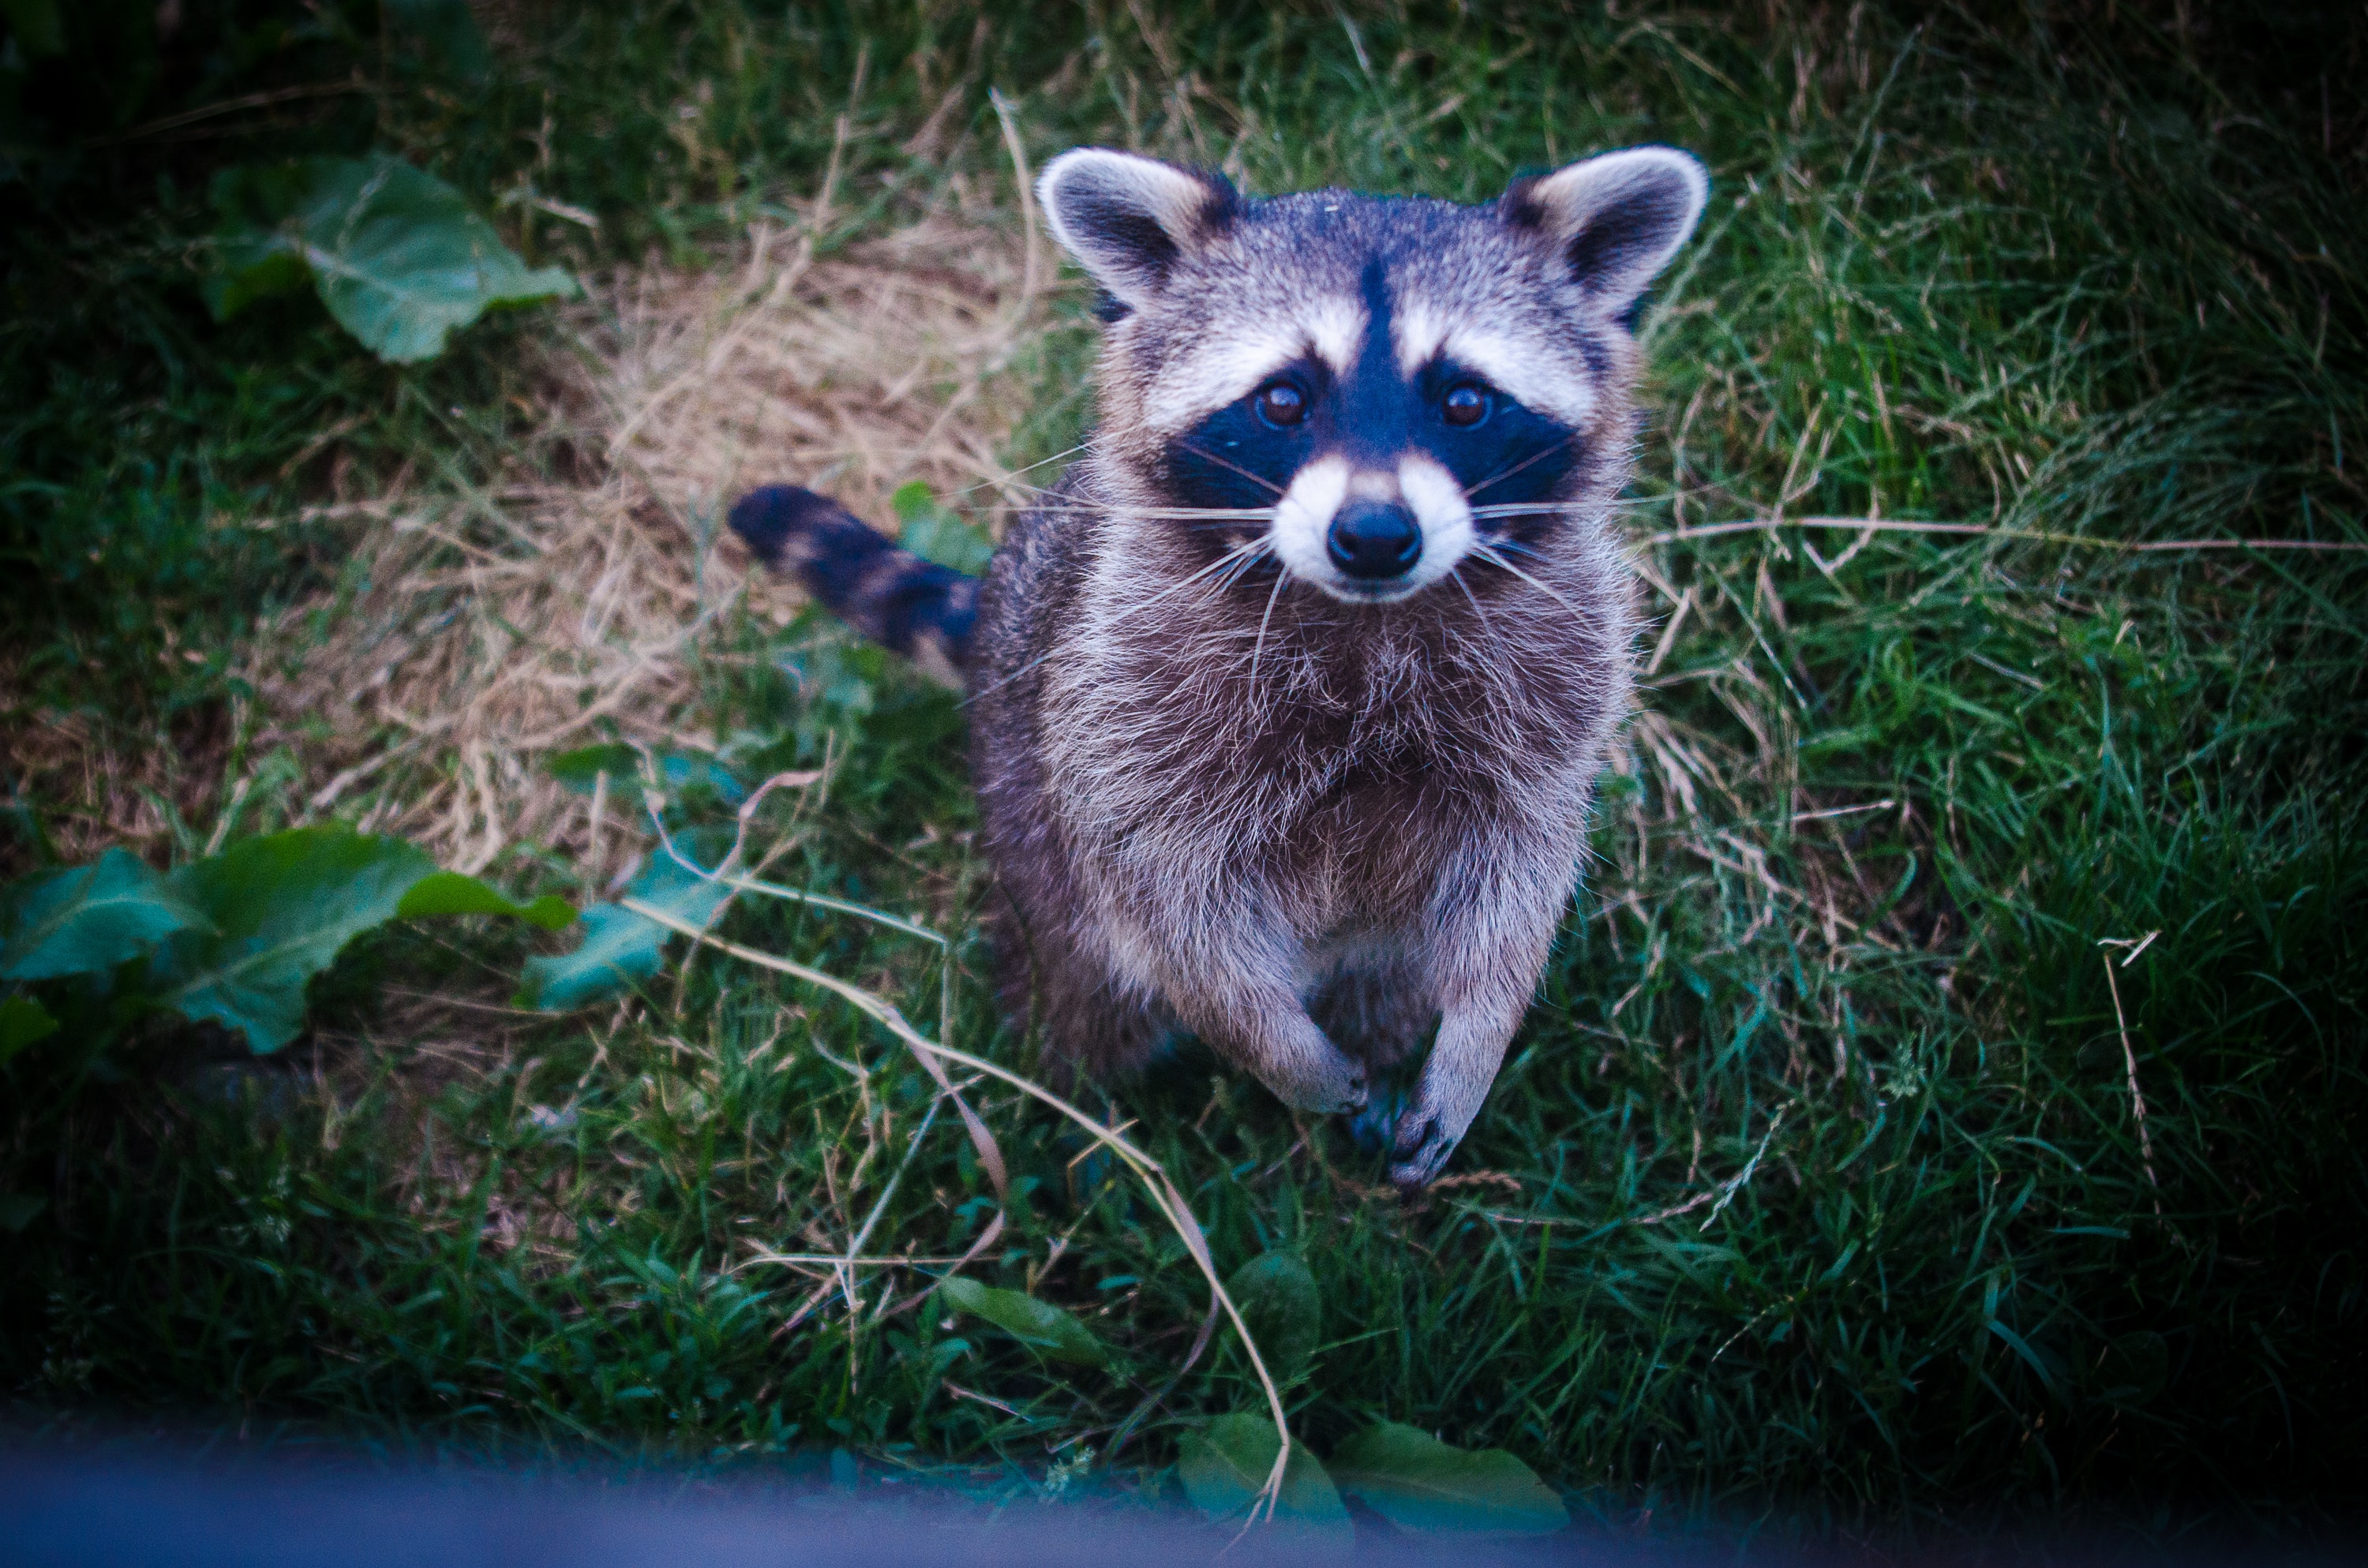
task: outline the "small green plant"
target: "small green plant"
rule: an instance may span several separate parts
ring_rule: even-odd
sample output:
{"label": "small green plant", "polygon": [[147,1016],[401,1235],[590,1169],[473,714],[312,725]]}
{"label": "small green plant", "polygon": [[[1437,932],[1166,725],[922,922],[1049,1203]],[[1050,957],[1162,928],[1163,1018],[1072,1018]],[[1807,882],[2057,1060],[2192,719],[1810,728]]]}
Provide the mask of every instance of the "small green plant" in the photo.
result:
{"label": "small green plant", "polygon": [[546,768],[563,786],[586,797],[611,801],[623,812],[643,812],[660,834],[658,848],[621,891],[620,901],[592,903],[583,911],[584,940],[572,951],[531,959],[524,967],[518,1006],[564,1013],[623,994],[659,973],[672,930],[628,905],[641,904],[700,930],[715,922],[734,891],[742,835],[726,837],[709,821],[707,807],[747,807],[750,793],[733,768],[720,757],[668,751],[653,752],[615,742],[561,753],[547,760]]}
{"label": "small green plant", "polygon": [[945,506],[925,481],[913,481],[898,488],[890,499],[900,523],[900,542],[907,550],[931,562],[972,575],[983,574],[994,551],[993,542]]}
{"label": "small green plant", "polygon": [[1263,1415],[1232,1415],[1181,1440],[1178,1474],[1191,1503],[1214,1520],[1269,1519],[1276,1528],[1326,1545],[1346,1547],[1351,1525],[1341,1498],[1353,1497],[1401,1529],[1422,1535],[1511,1537],[1551,1534],[1569,1525],[1568,1511],[1559,1496],[1517,1457],[1503,1449],[1464,1450],[1405,1424],[1385,1422],[1360,1430],[1334,1450],[1329,1467],[1300,1443],[1294,1446],[1272,1507],[1261,1510],[1258,1497],[1280,1448],[1274,1426]]}
{"label": "small green plant", "polygon": [[1460,1449],[1417,1427],[1386,1421],[1358,1433],[1334,1451],[1331,1461],[1337,1485],[1404,1530],[1446,1534],[1529,1535],[1553,1533],[1568,1524],[1567,1511],[1558,1496],[1520,1459],[1501,1449]]}
{"label": "small green plant", "polygon": [[235,166],[216,176],[211,195],[222,222],[216,235],[217,270],[206,280],[207,301],[217,320],[227,320],[258,300],[296,290],[310,283],[339,325],[383,360],[409,364],[439,356],[450,335],[490,311],[573,296],[579,290],[572,276],[557,267],[529,268],[451,186],[394,157],[379,154],[364,159],[313,158],[276,166]]}
{"label": "small green plant", "polygon": [[1219,1416],[1203,1431],[1185,1436],[1178,1445],[1178,1474],[1189,1501],[1207,1517],[1221,1521],[1263,1522],[1283,1538],[1337,1549],[1346,1544],[1352,1527],[1336,1485],[1319,1460],[1303,1443],[1292,1445],[1277,1488],[1269,1482],[1282,1449],[1276,1426],[1263,1415],[1243,1414]]}
{"label": "small green plant", "polygon": [[503,915],[556,930],[575,921],[575,910],[556,896],[519,903],[476,878],[438,869],[426,853],[401,839],[362,835],[338,825],[292,829],[244,841],[166,874],[118,847],[92,864],[25,879],[0,893],[0,979],[19,987],[0,1009],[0,1062],[56,1031],[57,1020],[34,986],[95,1015],[105,1036],[160,1012],[212,1023],[242,1035],[256,1055],[279,1051],[301,1032],[306,986],[354,937],[390,920],[468,915]]}
{"label": "small green plant", "polygon": [[1098,1367],[1109,1364],[1109,1350],[1079,1319],[1066,1310],[1021,1292],[990,1287],[952,1275],[941,1282],[939,1294],[952,1309],[985,1319],[1048,1360]]}
{"label": "small green plant", "polygon": [[[655,976],[662,966],[665,947],[674,932],[621,903],[598,903],[583,912],[584,939],[573,951],[529,960],[524,969],[519,1005],[560,1013],[611,997]],[[731,896],[731,886],[706,874],[677,853],[660,850],[626,888],[625,898],[664,911],[688,925],[703,927],[713,919]]]}
{"label": "small green plant", "polygon": [[[1179,1442],[1178,1472],[1190,1502],[1213,1520],[1261,1522],[1328,1555],[1347,1547],[1351,1526],[1341,1497],[1353,1496],[1399,1528],[1421,1534],[1513,1536],[1548,1534],[1566,1527],[1569,1516],[1560,1498],[1521,1460],[1503,1449],[1463,1451],[1414,1426],[1386,1421],[1361,1428],[1333,1449],[1328,1464],[1296,1440],[1276,1485],[1273,1476],[1281,1444],[1274,1424],[1264,1415],[1235,1414],[1219,1417]],[[1289,1385],[1311,1370],[1323,1334],[1322,1292],[1304,1261],[1291,1251],[1269,1251],[1239,1267],[1226,1283],[1275,1377]]]}

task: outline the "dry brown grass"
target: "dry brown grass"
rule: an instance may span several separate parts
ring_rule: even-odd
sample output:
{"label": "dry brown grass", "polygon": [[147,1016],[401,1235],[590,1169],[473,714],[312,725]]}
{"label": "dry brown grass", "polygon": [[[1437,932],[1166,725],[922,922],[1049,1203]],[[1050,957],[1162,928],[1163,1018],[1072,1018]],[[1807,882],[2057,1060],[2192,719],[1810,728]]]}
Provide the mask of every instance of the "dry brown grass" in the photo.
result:
{"label": "dry brown grass", "polygon": [[[40,706],[25,699],[18,666],[0,657],[0,765],[12,801],[35,804],[51,847],[64,863],[83,864],[119,844],[140,849],[160,863],[171,858],[176,839],[202,840],[208,827],[223,816],[222,772],[255,716],[255,705],[242,699],[187,708],[138,730],[96,710]],[[40,865],[28,840],[19,839],[0,852],[0,881]]]}
{"label": "dry brown grass", "polygon": [[[303,815],[324,815],[342,800],[369,799],[360,825],[411,837],[449,865],[475,871],[520,841],[564,848],[587,826],[586,807],[540,773],[539,756],[614,736],[658,744],[712,745],[696,729],[693,640],[751,592],[743,555],[721,524],[732,499],[753,484],[785,480],[828,490],[867,518],[886,519],[891,492],[917,478],[942,494],[1008,483],[997,454],[1025,401],[1010,365],[1042,314],[1031,246],[971,215],[939,213],[839,255],[817,259],[810,234],[757,227],[734,267],[704,272],[640,269],[607,278],[569,315],[548,355],[547,391],[505,482],[489,491],[426,482],[358,508],[370,518],[341,590],[288,613],[262,641],[257,680],[270,732],[304,756]],[[786,586],[757,586],[764,608],[786,620],[797,601]]]}

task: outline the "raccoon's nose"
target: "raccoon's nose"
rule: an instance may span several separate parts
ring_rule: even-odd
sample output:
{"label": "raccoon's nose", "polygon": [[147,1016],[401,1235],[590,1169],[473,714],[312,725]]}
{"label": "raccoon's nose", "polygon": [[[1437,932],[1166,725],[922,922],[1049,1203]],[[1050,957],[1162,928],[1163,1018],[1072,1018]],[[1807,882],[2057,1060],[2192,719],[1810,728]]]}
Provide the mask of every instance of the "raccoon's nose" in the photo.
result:
{"label": "raccoon's nose", "polygon": [[1361,580],[1381,580],[1402,575],[1413,566],[1422,551],[1420,531],[1411,513],[1402,506],[1376,501],[1350,500],[1341,508],[1328,528],[1326,542],[1328,557],[1346,575]]}

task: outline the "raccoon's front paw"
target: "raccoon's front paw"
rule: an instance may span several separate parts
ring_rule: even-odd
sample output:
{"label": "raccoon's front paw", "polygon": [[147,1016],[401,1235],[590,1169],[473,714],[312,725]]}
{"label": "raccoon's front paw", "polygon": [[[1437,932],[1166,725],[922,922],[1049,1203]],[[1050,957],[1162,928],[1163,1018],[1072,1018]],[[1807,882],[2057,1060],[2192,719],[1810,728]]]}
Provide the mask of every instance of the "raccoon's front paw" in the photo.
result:
{"label": "raccoon's front paw", "polygon": [[1317,1114],[1350,1113],[1365,1105],[1369,1095],[1365,1065],[1341,1051],[1304,1013],[1275,1008],[1228,1022],[1232,1026],[1203,1029],[1203,1037],[1235,1065],[1248,1071],[1282,1101],[1293,1108]]}
{"label": "raccoon's front paw", "polygon": [[1411,1103],[1399,1120],[1393,1148],[1392,1180],[1404,1190],[1420,1187],[1435,1178],[1476,1118],[1501,1062],[1513,1024],[1503,1017],[1459,1017],[1451,1011],[1422,1073]]}
{"label": "raccoon's front paw", "polygon": [[1269,1083],[1277,1095],[1294,1108],[1318,1115],[1350,1114],[1364,1108],[1371,1096],[1364,1068],[1349,1062],[1345,1073],[1326,1074],[1312,1080],[1296,1080],[1287,1084]]}
{"label": "raccoon's front paw", "polygon": [[1440,1172],[1460,1141],[1461,1131],[1451,1131],[1442,1127],[1437,1116],[1424,1111],[1417,1104],[1401,1117],[1394,1144],[1390,1178],[1401,1190],[1409,1193],[1429,1184]]}
{"label": "raccoon's front paw", "polygon": [[1315,1114],[1353,1113],[1368,1103],[1370,1090],[1365,1067],[1325,1042],[1321,1054],[1311,1051],[1299,1054],[1288,1062],[1261,1068],[1258,1075],[1281,1100],[1297,1109]]}
{"label": "raccoon's front paw", "polygon": [[[1428,1184],[1438,1176],[1476,1115],[1478,1097],[1452,1075],[1439,1072],[1434,1062],[1399,1119],[1392,1149],[1391,1181],[1403,1190],[1411,1191]],[[1485,1081],[1479,1090],[1485,1096]]]}

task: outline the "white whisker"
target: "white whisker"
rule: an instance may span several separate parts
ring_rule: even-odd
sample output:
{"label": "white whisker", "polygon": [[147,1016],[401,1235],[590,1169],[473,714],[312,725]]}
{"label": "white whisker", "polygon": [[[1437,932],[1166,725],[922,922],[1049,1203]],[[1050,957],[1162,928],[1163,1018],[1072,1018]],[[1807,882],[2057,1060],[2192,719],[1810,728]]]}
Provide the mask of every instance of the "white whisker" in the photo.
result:
{"label": "white whisker", "polygon": [[1474,542],[1473,551],[1556,601],[1583,623],[1590,618],[1557,591],[1534,576],[1523,571],[1499,553],[1493,542]]}
{"label": "white whisker", "polygon": [[[1237,508],[1142,507],[1112,505],[1094,507],[1099,514],[1115,517],[1159,520],[1270,521],[1275,514],[1272,507]],[[979,512],[987,514],[1023,515],[1039,508],[1032,506],[1012,505],[974,508]]]}
{"label": "white whisker", "polygon": [[1449,578],[1453,581],[1471,605],[1489,640],[1501,650],[1504,644],[1496,632],[1491,619],[1462,575],[1462,562],[1448,573]]}
{"label": "white whisker", "polygon": [[1053,492],[1039,486],[1020,483],[1019,476],[1082,453],[1087,449],[1080,444],[1011,472],[996,479],[985,480],[949,493],[950,497],[968,494],[981,489],[1011,487],[1042,495],[1051,495]]}
{"label": "white whisker", "polygon": [[1656,497],[1621,497],[1606,502],[1592,502],[1581,500],[1479,504],[1471,506],[1468,510],[1474,518],[1496,517],[1528,515],[1575,514],[1592,509],[1597,515],[1607,517],[1647,509],[1656,504]]}
{"label": "white whisker", "polygon": [[1474,506],[1468,509],[1474,517],[1484,517],[1577,511],[1587,504],[1583,502],[1542,501],[1523,503],[1497,503]]}
{"label": "white whisker", "polygon": [[1227,573],[1220,575],[1216,589],[1221,593],[1230,590],[1252,571],[1271,542],[1271,536],[1262,536],[1251,543],[1257,548],[1235,552],[1239,557],[1238,562]]}
{"label": "white whisker", "polygon": [[1551,443],[1528,458],[1480,481],[1467,489],[1467,495],[1475,495],[1486,489],[1500,483],[1539,462],[1558,454],[1579,440],[1579,437],[1575,434],[1564,440]]}
{"label": "white whisker", "polygon": [[1263,644],[1273,610],[1291,574],[1287,570],[1278,571],[1275,585],[1270,593],[1261,619],[1249,668],[1249,682],[1254,694]]}
{"label": "white whisker", "polygon": [[1208,507],[1144,507],[1114,506],[1103,509],[1112,515],[1144,518],[1191,520],[1201,519],[1271,521],[1276,510],[1273,506],[1235,508]]}
{"label": "white whisker", "polygon": [[1264,477],[1188,442],[1178,441],[1177,445],[1192,455],[1228,470],[1274,494],[1280,498],[1284,493],[1284,488]]}
{"label": "white whisker", "polygon": [[[1267,544],[1267,537],[1262,535],[1232,549],[1147,599],[1122,611],[1104,627],[1121,623],[1243,557],[1253,555]],[[994,684],[966,695],[962,700],[964,706],[1009,684],[1033,670],[1058,651],[1057,645]]]}

